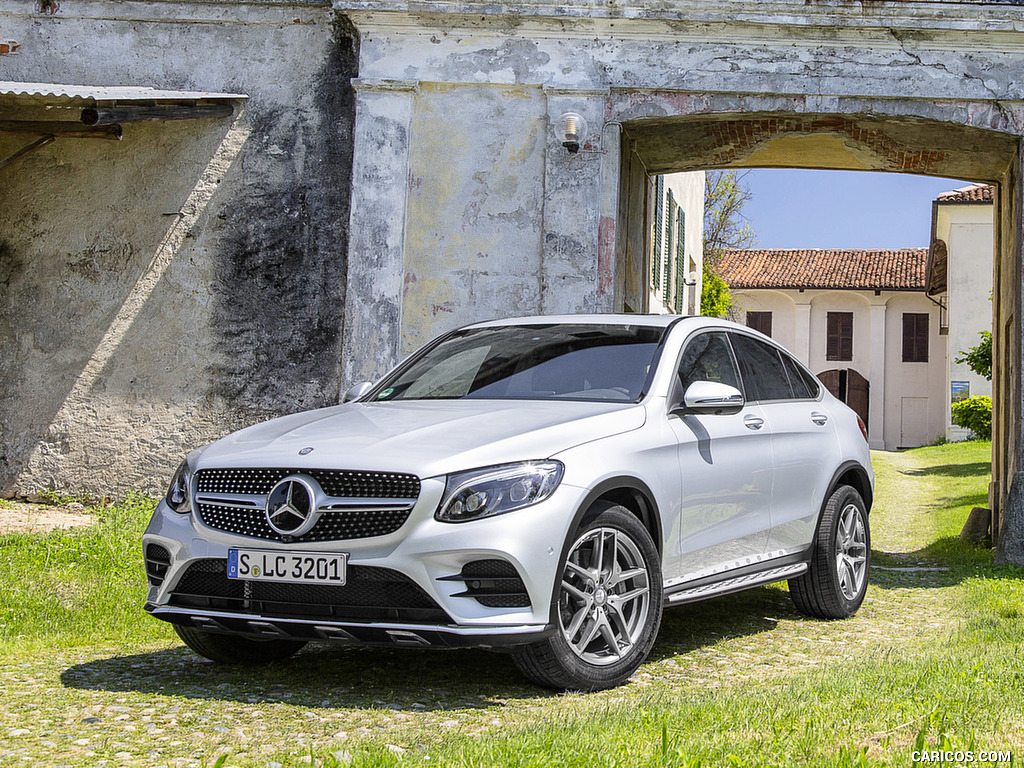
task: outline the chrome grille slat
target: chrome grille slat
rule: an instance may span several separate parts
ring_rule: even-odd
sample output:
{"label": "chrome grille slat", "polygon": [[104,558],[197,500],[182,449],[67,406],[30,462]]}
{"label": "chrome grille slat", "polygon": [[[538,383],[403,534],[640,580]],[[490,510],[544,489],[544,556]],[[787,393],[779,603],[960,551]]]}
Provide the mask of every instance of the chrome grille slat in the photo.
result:
{"label": "chrome grille slat", "polygon": [[282,468],[244,469],[204,469],[195,474],[195,506],[202,523],[218,530],[259,539],[281,541],[284,537],[269,526],[264,512],[267,496],[278,482],[289,475],[300,474],[312,477],[329,496],[320,506],[321,517],[311,531],[289,541],[300,542],[330,541],[373,537],[392,533],[404,524],[417,500],[420,490],[420,480],[413,475],[379,472]]}
{"label": "chrome grille slat", "polygon": [[201,504],[206,503],[229,507],[246,509],[253,508],[263,508],[266,502],[266,495],[246,494],[214,493],[201,493],[196,495],[196,502]]}

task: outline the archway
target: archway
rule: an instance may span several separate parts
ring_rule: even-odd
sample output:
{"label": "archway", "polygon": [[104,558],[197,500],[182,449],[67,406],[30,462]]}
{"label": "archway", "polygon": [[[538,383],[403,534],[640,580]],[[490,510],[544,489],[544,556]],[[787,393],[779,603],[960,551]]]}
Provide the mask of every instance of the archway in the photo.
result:
{"label": "archway", "polygon": [[[871,104],[866,111],[809,114],[792,110],[792,103],[779,111],[763,111],[763,98],[665,92],[613,95],[613,113],[621,126],[621,166],[618,207],[620,214],[639,210],[637,168],[649,174],[716,168],[806,168],[910,173],[968,179],[996,185],[993,313],[994,343],[993,398],[993,481],[989,496],[996,536],[1003,531],[1003,512],[1013,513],[1015,502],[1010,498],[1015,476],[1020,468],[1020,337],[1019,326],[1021,243],[1017,214],[1020,209],[1018,113],[987,110],[984,105],[927,103],[914,100]],[[617,247],[624,301],[628,301],[631,271],[641,264],[646,246],[637,235],[647,222],[633,215],[621,217]],[[1000,541],[1001,553],[1017,543],[1016,533]],[[862,102],[848,106],[861,111],[866,105]]]}

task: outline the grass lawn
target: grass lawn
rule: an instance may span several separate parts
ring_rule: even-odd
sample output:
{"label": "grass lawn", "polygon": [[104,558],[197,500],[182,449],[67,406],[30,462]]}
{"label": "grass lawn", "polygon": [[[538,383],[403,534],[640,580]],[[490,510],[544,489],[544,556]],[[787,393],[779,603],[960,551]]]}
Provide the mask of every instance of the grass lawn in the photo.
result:
{"label": "grass lawn", "polygon": [[67,532],[0,536],[0,765],[249,766],[351,765],[356,766],[911,766],[914,751],[1012,752],[1017,765],[1024,757],[1024,570],[993,565],[991,550],[964,544],[957,535],[972,505],[986,505],[990,443],[973,442],[874,455],[878,491],[872,517],[874,559],[868,598],[857,616],[841,622],[808,621],[793,610],[784,584],[668,610],[653,655],[628,684],[608,692],[554,696],[524,683],[505,656],[475,650],[440,652],[312,646],[285,663],[254,671],[215,667],[182,648],[166,625],[142,614],[143,574],[138,538],[152,504],[142,499],[104,511],[97,527]]}

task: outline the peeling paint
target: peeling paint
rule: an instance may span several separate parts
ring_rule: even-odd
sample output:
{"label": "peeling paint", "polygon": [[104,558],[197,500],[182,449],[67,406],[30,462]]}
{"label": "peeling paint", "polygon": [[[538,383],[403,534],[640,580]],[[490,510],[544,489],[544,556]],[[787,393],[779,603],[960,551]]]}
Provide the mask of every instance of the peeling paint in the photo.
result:
{"label": "peeling paint", "polygon": [[616,244],[616,220],[609,216],[601,216],[598,243],[598,296],[604,296],[612,289],[615,276],[613,270],[614,257]]}

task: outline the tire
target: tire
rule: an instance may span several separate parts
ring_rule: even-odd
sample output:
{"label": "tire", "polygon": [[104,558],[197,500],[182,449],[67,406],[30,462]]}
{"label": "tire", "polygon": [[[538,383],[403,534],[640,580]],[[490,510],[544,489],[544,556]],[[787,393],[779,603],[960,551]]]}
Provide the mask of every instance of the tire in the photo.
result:
{"label": "tire", "polygon": [[208,632],[185,626],[174,625],[174,630],[185,644],[196,653],[217,663],[247,666],[258,666],[285,659],[293,655],[306,645],[306,641],[296,640],[258,640],[238,636]]}
{"label": "tire", "polygon": [[842,619],[853,615],[863,602],[867,589],[870,561],[870,530],[865,505],[859,493],[851,486],[840,486],[829,498],[823,511],[813,546],[809,571],[799,577],[788,580],[790,593],[797,610],[806,615],[821,619]]}
{"label": "tire", "polygon": [[555,597],[555,633],[544,641],[513,649],[513,660],[523,675],[541,686],[561,691],[594,691],[616,686],[630,677],[646,658],[654,642],[661,622],[663,585],[660,556],[648,532],[636,517],[623,507],[608,503],[600,503],[594,507],[571,538]]}

